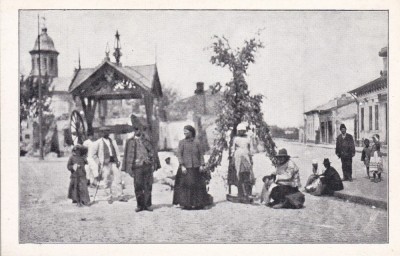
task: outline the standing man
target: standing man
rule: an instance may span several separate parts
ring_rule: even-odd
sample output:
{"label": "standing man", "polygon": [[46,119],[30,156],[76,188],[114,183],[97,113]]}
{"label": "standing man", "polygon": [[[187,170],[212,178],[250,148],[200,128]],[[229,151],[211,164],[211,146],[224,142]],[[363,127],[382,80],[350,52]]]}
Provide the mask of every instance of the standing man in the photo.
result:
{"label": "standing man", "polygon": [[87,179],[88,179],[90,183],[90,187],[96,187],[98,182],[99,182],[99,167],[98,158],[94,155],[97,147],[96,140],[92,131],[91,133],[88,133],[88,138],[85,142],[84,140],[83,146],[87,147],[88,149],[87,157],[88,165],[85,166],[87,175]]}
{"label": "standing man", "polygon": [[137,203],[137,207],[134,211],[139,212],[144,210],[149,211],[154,211],[151,207],[152,203],[151,197],[153,178],[153,173],[156,169],[156,155],[155,157],[156,152],[153,148],[149,138],[144,131],[144,125],[137,121],[132,123],[134,127],[134,136],[128,139],[125,146],[123,163],[121,170],[128,173],[134,180],[134,186]]}
{"label": "standing man", "polygon": [[109,189],[109,196],[108,201],[110,204],[113,203],[113,199],[123,201],[122,194],[123,194],[122,187],[122,183],[121,174],[119,169],[120,165],[120,157],[118,147],[116,141],[109,137],[110,133],[110,129],[106,127],[100,128],[100,133],[101,137],[96,141],[97,146],[94,154],[98,159],[99,166],[100,172],[105,182],[105,188],[108,193]]}
{"label": "standing man", "polygon": [[351,135],[346,133],[346,126],[343,124],[341,124],[340,127],[341,134],[337,137],[336,142],[336,155],[341,159],[342,165],[343,177],[342,181],[348,181],[352,182],[352,159],[355,155],[355,144],[353,138]]}

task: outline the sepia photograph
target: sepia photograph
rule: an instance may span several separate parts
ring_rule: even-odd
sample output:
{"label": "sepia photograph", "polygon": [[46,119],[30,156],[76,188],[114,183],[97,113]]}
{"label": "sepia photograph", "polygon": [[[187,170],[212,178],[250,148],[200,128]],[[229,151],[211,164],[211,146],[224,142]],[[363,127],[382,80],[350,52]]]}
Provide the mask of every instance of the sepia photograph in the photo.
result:
{"label": "sepia photograph", "polygon": [[389,244],[389,239],[389,123],[389,10],[314,10],[152,9],[111,10],[99,9],[20,9],[18,13],[19,151],[17,172],[18,182],[18,244]]}

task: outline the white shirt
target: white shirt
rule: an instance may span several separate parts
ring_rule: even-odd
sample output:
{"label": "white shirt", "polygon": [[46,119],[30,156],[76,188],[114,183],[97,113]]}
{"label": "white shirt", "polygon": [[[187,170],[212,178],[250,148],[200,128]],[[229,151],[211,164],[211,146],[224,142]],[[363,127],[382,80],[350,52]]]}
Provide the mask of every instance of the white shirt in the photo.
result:
{"label": "white shirt", "polygon": [[93,158],[96,148],[96,141],[93,141],[89,139],[87,140],[83,143],[83,147],[84,146],[88,148],[88,157]]}
{"label": "white shirt", "polygon": [[101,138],[102,141],[105,142],[105,143],[107,146],[109,150],[110,154],[110,156],[114,156],[111,148],[110,141],[109,139]]}

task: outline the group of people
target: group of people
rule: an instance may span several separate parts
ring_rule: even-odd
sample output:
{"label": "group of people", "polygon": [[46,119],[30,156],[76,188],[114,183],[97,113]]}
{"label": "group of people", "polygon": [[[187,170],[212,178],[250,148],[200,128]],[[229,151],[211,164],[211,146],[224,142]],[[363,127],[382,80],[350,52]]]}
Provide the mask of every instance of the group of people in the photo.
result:
{"label": "group of people", "polygon": [[[136,212],[145,211],[152,211],[152,198],[153,172],[161,167],[158,157],[158,153],[151,141],[148,131],[148,127],[136,117],[132,115],[133,136],[126,140],[122,162],[117,143],[110,136],[110,129],[106,127],[100,128],[100,138],[96,140],[93,135],[89,133],[89,139],[82,144],[74,146],[66,168],[71,172],[68,198],[79,206],[90,206],[90,200],[88,186],[96,188],[96,193],[102,180],[108,196],[108,202],[112,203],[117,200],[126,203],[127,199],[123,194],[124,184],[121,173],[127,173],[133,178],[135,195],[137,203]],[[184,209],[202,209],[212,203],[212,198],[207,192],[205,174],[204,152],[202,152],[199,142],[195,140],[196,130],[190,125],[184,127],[185,138],[179,142],[178,156],[179,164],[179,169],[176,177],[164,177],[174,187],[173,204],[179,205]],[[166,164],[169,165],[170,159],[166,159]]]}
{"label": "group of people", "polygon": [[[71,172],[68,197],[79,206],[91,204],[87,186],[98,188],[100,181],[104,181],[105,189],[109,196],[108,200],[111,204],[114,200],[127,201],[123,194],[124,184],[122,178],[122,171],[128,174],[134,179],[134,187],[137,204],[135,212],[146,211],[152,211],[152,196],[153,172],[161,168],[158,156],[158,152],[152,144],[148,131],[148,127],[133,115],[132,122],[134,132],[132,137],[126,140],[122,163],[116,141],[110,137],[110,130],[104,127],[100,129],[100,139],[94,139],[93,134],[89,134],[89,139],[81,145],[76,145],[68,162],[67,167]],[[204,153],[200,144],[196,137],[196,129],[188,124],[183,131],[185,138],[179,142],[177,156],[179,163],[179,167],[175,176],[170,163],[170,158],[166,159],[169,174],[161,178],[162,182],[170,186],[174,191],[172,201],[173,205],[178,205],[187,210],[202,209],[212,204],[213,200],[212,196],[208,194],[206,184],[208,172],[205,167]],[[302,208],[305,200],[304,194],[300,190],[301,186],[299,169],[288,154],[286,149],[280,149],[276,156],[276,170],[263,178],[263,188],[260,201],[273,208]],[[343,180],[327,158],[322,161],[325,169],[321,174],[318,170],[318,161],[312,160],[312,174],[308,179],[303,191],[315,195],[331,195],[335,192],[343,189],[343,181],[352,181],[352,159],[355,154],[355,144],[352,136],[346,133],[346,127],[342,123],[340,127],[341,133],[337,139],[335,152],[342,162]],[[233,140],[230,157],[234,170],[235,184],[238,188],[238,197],[252,197],[252,189],[256,180],[254,176],[251,140],[246,134],[247,128],[246,124],[242,123],[237,126],[237,134]],[[375,144],[370,148],[368,139],[364,141],[365,145],[362,155],[362,160],[366,165],[368,178],[373,171],[373,177],[381,179],[381,168],[379,136],[375,135],[373,139]]]}

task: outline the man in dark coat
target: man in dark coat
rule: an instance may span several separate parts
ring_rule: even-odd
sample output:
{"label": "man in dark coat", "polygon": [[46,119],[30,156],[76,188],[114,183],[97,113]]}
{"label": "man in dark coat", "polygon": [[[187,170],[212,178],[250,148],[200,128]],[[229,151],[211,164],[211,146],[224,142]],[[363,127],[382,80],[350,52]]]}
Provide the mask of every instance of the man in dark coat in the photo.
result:
{"label": "man in dark coat", "polygon": [[136,213],[145,210],[152,211],[151,204],[152,206],[151,195],[153,179],[153,172],[157,169],[156,165],[157,153],[154,149],[148,137],[143,130],[145,125],[136,123],[134,126],[135,134],[132,138],[128,139],[125,146],[123,163],[121,170],[131,175],[134,179],[134,185],[137,204]]}
{"label": "man in dark coat", "polygon": [[320,179],[322,183],[323,188],[321,194],[329,195],[333,195],[333,192],[343,190],[344,187],[339,174],[338,173],[334,168],[330,166],[331,163],[328,158],[325,158],[323,162],[324,166],[326,169],[323,174],[320,175]]}
{"label": "man in dark coat", "polygon": [[346,126],[343,124],[341,124],[340,127],[341,134],[337,137],[336,142],[336,155],[341,159],[342,165],[343,177],[342,181],[352,181],[352,159],[355,155],[355,146],[353,138],[351,135],[346,133]]}

